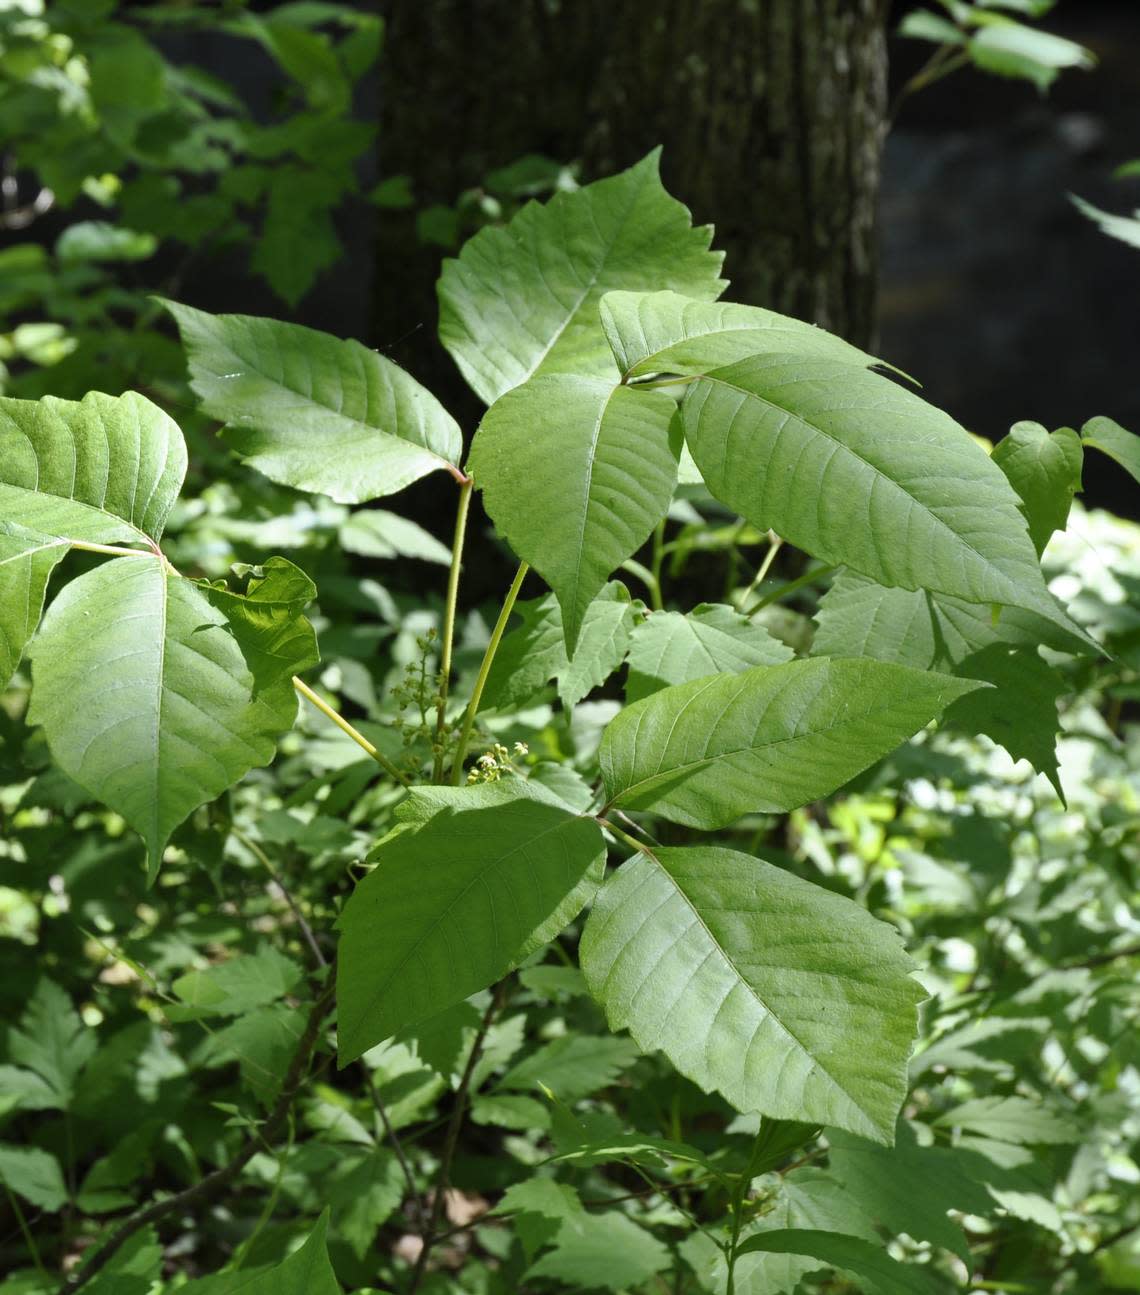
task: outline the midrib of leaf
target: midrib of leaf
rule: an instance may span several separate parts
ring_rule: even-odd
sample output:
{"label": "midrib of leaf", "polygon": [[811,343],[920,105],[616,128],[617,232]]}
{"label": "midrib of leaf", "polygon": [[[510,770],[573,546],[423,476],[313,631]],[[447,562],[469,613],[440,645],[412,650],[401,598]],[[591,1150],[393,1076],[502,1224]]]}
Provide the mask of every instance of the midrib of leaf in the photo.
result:
{"label": "midrib of leaf", "polygon": [[59,538],[23,551],[7,558],[0,559],[0,567],[28,558],[42,552],[65,546],[70,542],[66,539]]}
{"label": "midrib of leaf", "polygon": [[[626,787],[608,802],[608,806],[616,803],[630,793],[650,784],[663,775],[667,777],[707,767],[732,756],[774,749],[788,743],[806,741],[818,735],[833,733],[883,712],[890,704],[885,703],[847,719],[813,728],[807,734],[795,734],[762,742],[736,747],[663,769],[664,753],[680,720],[694,703],[721,678],[731,677],[718,673],[710,679],[706,687],[689,699],[677,713],[662,744],[663,752],[654,773]],[[710,727],[713,731],[728,711],[741,700],[737,694]],[[638,718],[638,733],[641,719],[645,711]],[[758,721],[763,722],[768,710]],[[633,738],[636,744],[637,735],[636,731]]]}
{"label": "midrib of leaf", "polygon": [[[487,874],[497,872],[512,856],[537,843],[552,833],[560,830],[572,822],[580,820],[584,816],[568,814],[566,818],[492,859],[485,868],[476,873],[457,895],[438,913],[434,921],[411,947],[400,962],[376,988],[362,1011],[356,1014],[358,1019],[371,1013],[376,1003],[393,981],[427,941],[434,936],[443,923],[476,885],[487,885]],[[492,918],[494,922],[494,904],[492,899],[491,904]]]}
{"label": "midrib of leaf", "polygon": [[[153,841],[161,840],[161,822],[159,796],[159,789],[161,778],[161,731],[165,692],[166,634],[169,593],[169,580],[160,567],[162,593],[159,644],[159,658],[157,676],[157,696],[154,711],[155,716],[154,733],[154,794]],[[157,872],[161,859],[149,859],[149,869]],[[150,844],[148,840],[148,855]]]}
{"label": "midrib of leaf", "polygon": [[[267,372],[255,361],[240,355],[228,342],[218,338],[217,345],[231,363],[243,366],[267,382],[298,400],[297,409],[304,410],[308,407],[327,410],[355,428],[353,447],[366,446],[378,436],[419,451],[447,467],[459,470],[458,465],[428,446],[362,421],[343,412],[343,404],[337,408],[318,400],[312,395]],[[364,375],[365,408],[371,408],[371,384],[363,367],[363,359],[352,349]],[[239,423],[228,424],[246,430],[248,425]],[[340,384],[341,397],[343,402],[343,384]]]}
{"label": "midrib of leaf", "polygon": [[[533,375],[556,345],[597,283],[618,241],[623,233],[645,182],[632,192],[631,200],[622,215],[612,237],[604,247],[603,253],[582,291],[564,320],[531,367],[528,376]],[[598,228],[592,202],[589,206],[590,219],[597,231]],[[545,272],[539,263],[539,273],[548,288]],[[551,292],[552,297],[557,301],[557,297]]]}
{"label": "midrib of leaf", "polygon": [[[991,561],[979,552],[969,540],[954,529],[926,505],[916,498],[904,487],[852,448],[802,414],[781,404],[767,396],[761,395],[710,374],[701,374],[698,379],[718,384],[751,400],[755,400],[784,415],[786,419],[793,419],[802,423],[835,446],[838,453],[845,453],[865,466],[876,476],[931,519],[950,536],[953,541],[969,550],[989,570],[995,570]],[[996,571],[1005,583],[1009,584],[1009,578],[1001,572]],[[722,459],[722,472],[726,467],[726,459]],[[726,455],[729,438],[725,437]]]}
{"label": "midrib of leaf", "polygon": [[585,550],[585,531],[590,508],[590,494],[595,463],[597,446],[606,412],[618,389],[616,384],[603,404],[596,419],[589,447],[583,493],[583,505],[579,524],[574,567],[572,613],[577,619],[578,590],[580,586],[582,573],[582,557]]}
{"label": "midrib of leaf", "polygon": [[[746,991],[787,1037],[827,1079],[842,1098],[850,1102],[874,1125],[875,1120],[843,1087],[830,1071],[819,1061],[811,1050],[767,1003],[745,976],[729,953],[715,936],[678,879],[661,862],[649,847],[641,847],[642,851],[665,876],[677,895],[681,897],[697,924],[703,929],[713,948],[691,973],[679,998],[683,998],[710,957],[719,954]],[[710,1022],[710,1030],[732,991],[728,993]],[[844,980],[843,976],[838,973],[830,973],[830,978]],[[647,920],[668,903],[668,898]],[[605,982],[607,986],[613,971],[612,966]],[[754,1041],[755,1035],[749,1042],[749,1052]],[[812,974],[829,975],[813,971]]]}
{"label": "midrib of leaf", "polygon": [[[108,520],[118,527],[131,530],[140,542],[152,551],[156,551],[156,542],[134,522],[100,505],[92,504],[69,495],[56,494],[0,481],[0,500],[8,490],[16,494],[41,499],[45,498],[58,500],[76,508],[88,511]],[[38,552],[45,548],[84,542],[62,535],[54,543],[27,552]],[[134,511],[134,496],[132,492],[132,511]],[[37,469],[40,461],[37,454]],[[3,562],[17,560],[13,558]]]}

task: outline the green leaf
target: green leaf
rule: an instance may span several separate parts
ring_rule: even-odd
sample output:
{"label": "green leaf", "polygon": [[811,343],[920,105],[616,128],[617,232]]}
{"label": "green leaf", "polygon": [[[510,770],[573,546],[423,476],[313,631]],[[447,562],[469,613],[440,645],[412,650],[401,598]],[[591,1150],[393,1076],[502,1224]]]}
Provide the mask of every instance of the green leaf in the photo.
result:
{"label": "green leaf", "polygon": [[[339,1051],[342,1066],[408,1024],[423,1019],[489,985],[551,939],[577,914],[594,888],[605,855],[599,826],[520,790],[527,784],[516,784],[516,798],[474,809],[443,808],[416,830],[406,830],[386,839],[373,854],[378,866],[358,885],[338,921],[341,937],[338,963]],[[452,805],[463,805],[462,794],[452,794]]]}
{"label": "green leaf", "polygon": [[809,1256],[828,1266],[851,1274],[861,1283],[871,1283],[863,1288],[877,1295],[930,1295],[931,1286],[922,1269],[908,1266],[891,1258],[881,1246],[858,1237],[814,1229],[779,1229],[758,1232],[740,1244],[737,1255],[765,1252]]}
{"label": "green leaf", "polygon": [[120,227],[101,221],[80,221],[69,225],[56,242],[55,253],[61,262],[130,262],[148,259],[157,249],[158,242],[153,234]]}
{"label": "green leaf", "polygon": [[238,1063],[243,1082],[266,1108],[271,1107],[279,1095],[282,1084],[304,1028],[304,1015],[296,1008],[283,1003],[273,1003],[248,1012],[209,1035],[204,1048],[204,1055],[215,1064]]}
{"label": "green leaf", "polygon": [[1130,217],[1108,212],[1075,195],[1070,195],[1070,199],[1083,214],[1099,226],[1103,233],[1136,248],[1140,248],[1140,210]]}
{"label": "green leaf", "polygon": [[474,1099],[471,1109],[471,1118],[475,1123],[519,1131],[546,1130],[551,1120],[549,1108],[541,1101],[533,1097],[516,1094],[481,1094]]}
{"label": "green leaf", "polygon": [[599,752],[608,803],[628,809],[650,809],[677,823],[714,831],[750,812],[785,812],[828,794],[899,745],[959,697],[983,684],[870,660],[815,659],[751,669],[735,675],[717,675],[668,688],[624,709],[607,728]]}
{"label": "green leaf", "polygon": [[344,550],[364,556],[384,559],[397,557],[414,558],[445,565],[451,562],[451,553],[448,548],[418,524],[395,513],[377,509],[354,512],[339,528],[338,537],[341,546]]}
{"label": "green leaf", "polygon": [[586,612],[612,572],[644,543],[669,506],[676,483],[679,446],[675,402],[661,392],[639,392],[608,380],[557,375],[536,377],[498,400],[483,418],[468,462],[493,522],[515,552],[539,572],[559,598],[568,652],[573,653]]}
{"label": "green leaf", "polygon": [[0,1118],[14,1110],[29,1110],[62,1109],[59,1095],[55,1088],[45,1079],[31,1070],[9,1065],[0,1065]]}
{"label": "green leaf", "polygon": [[916,1004],[925,997],[897,932],[851,901],[750,856],[717,847],[646,852],[625,864],[599,893],[581,938],[580,959],[587,982],[613,1029],[627,1028],[644,1050],[661,1049],[680,1072],[708,1091],[717,1090],[742,1112],[758,1111],[782,1119],[832,1124],[889,1144],[906,1090],[906,1063],[916,1032]]}
{"label": "green leaf", "polygon": [[138,543],[154,548],[179,492],[186,469],[186,448],[177,425],[155,405],[133,391],[116,398],[92,391],[80,403],[47,397],[35,402],[0,397],[0,517],[49,538],[113,544]]}
{"label": "green leaf", "polygon": [[1063,802],[1065,798],[1060,781],[1056,744],[1059,725],[1057,699],[1069,689],[1060,673],[1044,661],[1034,647],[1009,648],[997,643],[965,659],[958,668],[961,674],[995,685],[959,699],[945,713],[944,722],[972,734],[983,734],[999,744],[1016,760],[1025,758],[1036,771],[1046,776]]}
{"label": "green leaf", "polygon": [[291,676],[314,666],[319,658],[314,629],[302,613],[316,595],[316,587],[306,574],[285,558],[272,557],[256,567],[235,566],[234,571],[245,583],[244,591],[234,591],[217,583],[201,586],[212,604],[223,614],[252,675],[254,694],[280,715],[282,728],[290,726],[296,710]]}
{"label": "green leaf", "polygon": [[633,631],[628,657],[629,669],[626,696],[631,703],[669,686],[687,682],[716,673],[739,673],[754,666],[779,664],[792,659],[793,651],[774,637],[762,626],[751,622],[728,605],[702,603],[686,614],[675,612],[653,612]]}
{"label": "green leaf", "polygon": [[227,24],[225,29],[256,39],[284,71],[302,87],[309,106],[316,110],[336,114],[346,114],[350,107],[351,88],[327,37],[320,33],[306,31],[286,21],[262,18],[246,12],[238,19]]}
{"label": "green leaf", "polygon": [[1098,416],[1085,423],[1082,428],[1081,437],[1084,445],[1097,449],[1114,460],[1128,472],[1136,481],[1140,483],[1140,436],[1128,431],[1108,417]]}
{"label": "green leaf", "polygon": [[1004,76],[1030,80],[1043,92],[1051,85],[1061,70],[1068,68],[1091,69],[1096,61],[1090,51],[1073,41],[993,15],[988,22],[967,41],[967,49],[973,62],[983,70]]}
{"label": "green leaf", "polygon": [[217,797],[250,770],[273,759],[276,736],[292,724],[296,711],[291,692],[287,706],[274,688],[255,696],[256,679],[221,614],[198,586],[173,574],[159,558],[118,558],[73,580],[54,601],[30,649],[34,686],[27,719],[43,728],[55,762],[82,787],[119,814],[144,838],[153,876],[171,832],[197,807]]}
{"label": "green leaf", "polygon": [[535,1177],[509,1187],[492,1213],[496,1215],[513,1214],[515,1227],[527,1259],[532,1260],[535,1254],[555,1237],[564,1223],[576,1221],[586,1215],[575,1189],[547,1178]]}
{"label": "green leaf", "polygon": [[682,406],[686,439],[711,493],[759,527],[769,529],[823,561],[855,570],[884,585],[944,593],[970,602],[1025,607],[1084,637],[1048,593],[1016,494],[999,467],[945,414],[883,375],[832,360],[755,356],[691,382]]}
{"label": "green leaf", "polygon": [[343,1295],[329,1259],[326,1239],[330,1212],[326,1209],[321,1215],[305,1242],[279,1264],[251,1272],[241,1270],[189,1282],[180,1289],[188,1295],[265,1295]]}
{"label": "green leaf", "polygon": [[696,1148],[670,1140],[635,1133],[609,1138],[599,1138],[585,1141],[552,1157],[552,1161],[576,1163],[585,1167],[614,1162],[623,1162],[658,1169],[667,1166],[669,1159],[699,1165],[711,1175],[723,1177],[718,1167]]}
{"label": "green leaf", "polygon": [[175,980],[171,988],[185,1006],[174,1019],[185,1020],[238,1015],[275,1001],[294,989],[302,977],[301,969],[291,960],[270,946],[252,955],[240,956],[202,970],[194,970]]}
{"label": "green leaf", "polygon": [[928,592],[885,587],[855,573],[843,571],[822,599],[815,616],[817,629],[812,646],[813,656],[865,656],[921,669],[953,671],[967,656],[997,643],[1032,648],[1041,643],[1061,651],[1083,651],[1086,645],[1037,614],[1014,607],[1003,608],[995,625],[991,607]]}
{"label": "green leaf", "polygon": [[0,1181],[8,1188],[34,1205],[49,1212],[57,1212],[68,1202],[68,1192],[58,1160],[48,1152],[38,1147],[22,1147],[0,1143]]}
{"label": "green leaf", "polygon": [[1033,422],[1018,422],[996,446],[991,457],[1006,475],[1022,500],[1024,513],[1038,554],[1042,553],[1052,533],[1065,528],[1073,496],[1080,490],[1083,454],[1080,438],[1071,428],[1061,428],[1051,434],[1041,425]]}
{"label": "green leaf", "polygon": [[358,1158],[348,1157],[340,1172],[324,1188],[325,1196],[332,1208],[335,1235],[349,1245],[358,1259],[363,1260],[374,1243],[378,1229],[400,1205],[405,1191],[405,1181],[395,1156],[389,1152],[373,1150]]}
{"label": "green leaf", "polygon": [[523,1279],[544,1278],[566,1283],[575,1289],[621,1291],[640,1286],[670,1265],[670,1253],[665,1245],[622,1213],[610,1212],[574,1215],[561,1222],[553,1241],[553,1248],[527,1270]]}
{"label": "green leaf", "polygon": [[459,428],[437,400],[399,367],[364,346],[296,325],[243,315],[214,315],[165,301],[179,327],[188,356],[192,387],[206,413],[227,423],[226,441],[253,467],[271,479],[294,488],[327,494],[339,502],[356,503],[394,493],[438,468],[455,471],[463,449]]}
{"label": "green leaf", "polygon": [[590,690],[602,684],[621,664],[630,641],[634,608],[627,589],[618,581],[609,582],[585,611],[573,659],[567,657],[561,611],[553,594],[516,604],[516,611],[524,623],[505,636],[498,651],[484,691],[485,709],[514,709],[531,699],[551,679],[557,680],[559,697],[564,707],[574,707]]}
{"label": "green leaf", "polygon": [[879,364],[878,360],[818,326],[765,309],[733,303],[698,300],[669,291],[637,293],[624,291],[607,293],[600,305],[602,325],[623,379],[655,373],[700,374],[764,352],[829,358],[860,366]]}
{"label": "green leaf", "polygon": [[40,979],[20,1019],[19,1026],[8,1031],[8,1052],[10,1059],[41,1077],[49,1086],[54,1097],[53,1106],[67,1110],[73,1098],[77,1078],[96,1051],[96,1035],[84,1025],[65,991],[51,980]]}
{"label": "green leaf", "polygon": [[969,1248],[961,1226],[947,1215],[950,1209],[985,1216],[991,1211],[986,1191],[962,1170],[956,1152],[945,1147],[919,1146],[908,1122],[899,1121],[894,1148],[886,1149],[850,1135],[834,1132],[828,1134],[830,1171],[862,1209],[892,1234],[905,1233],[919,1241],[926,1241],[957,1254],[965,1263],[969,1263]]}
{"label": "green leaf", "polygon": [[9,523],[0,522],[0,690],[5,688],[18,667],[27,642],[40,622],[48,582],[55,567],[65,555],[66,548],[57,540]]}
{"label": "green leaf", "polygon": [[659,179],[659,149],[628,170],[570,193],[558,193],[544,207],[530,202],[504,227],[489,226],[466,243],[457,259],[445,261],[439,283],[440,337],[474,391],[488,404],[538,372],[617,378],[616,368],[599,321],[598,302],[612,289],[650,290],[664,286],[703,300],[715,300],[727,285],[718,277],[723,256],[710,251],[711,227],[692,228],[688,209],[666,193]]}
{"label": "green leaf", "polygon": [[1070,1116],[1054,1107],[1027,1098],[993,1096],[970,1100],[939,1116],[934,1122],[938,1127],[950,1127],[1006,1142],[1021,1144],[1062,1144],[1079,1142],[1083,1136],[1080,1124]]}
{"label": "green leaf", "polygon": [[[743,1239],[760,1232],[792,1228],[813,1229],[856,1236],[877,1244],[878,1238],[866,1214],[862,1212],[858,1198],[834,1178],[816,1169],[795,1170],[780,1181],[772,1207],[741,1233]],[[791,1295],[804,1277],[820,1268],[820,1261],[788,1253],[764,1252],[739,1256],[734,1271],[735,1295]],[[727,1290],[727,1264],[725,1255],[706,1233],[691,1233],[680,1246],[681,1252],[707,1289],[722,1295]]]}
{"label": "green leaf", "polygon": [[524,1090],[550,1090],[564,1103],[571,1104],[613,1084],[619,1075],[631,1066],[641,1053],[630,1039],[584,1034],[569,1034],[551,1041],[516,1064],[498,1083],[500,1088]]}
{"label": "green leaf", "polygon": [[965,40],[964,34],[949,20],[923,10],[916,10],[904,16],[898,29],[900,35],[913,38],[926,40],[941,44],[962,45]]}

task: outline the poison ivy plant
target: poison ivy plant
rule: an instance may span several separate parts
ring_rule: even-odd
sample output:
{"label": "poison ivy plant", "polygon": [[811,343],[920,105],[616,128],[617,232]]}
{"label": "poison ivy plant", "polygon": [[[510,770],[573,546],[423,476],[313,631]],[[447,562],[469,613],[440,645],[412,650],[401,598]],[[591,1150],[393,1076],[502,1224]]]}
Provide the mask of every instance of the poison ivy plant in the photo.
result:
{"label": "poison ivy plant", "polygon": [[[806,323],[719,298],[721,258],[660,181],[656,154],[621,175],[528,207],[471,240],[440,278],[441,338],[487,409],[471,438],[412,376],[360,344],[267,319],[165,303],[180,333],[195,396],[273,503],[234,522],[231,498],[180,498],[188,456],[177,424],[142,394],[0,403],[0,663],[14,682],[4,704],[0,925],[21,948],[44,940],[50,973],[14,1009],[0,1046],[0,1178],[24,1253],[13,1291],[361,1290],[792,1292],[796,1290],[1077,1289],[1128,1264],[1121,1244],[1135,1226],[1135,998],[1126,976],[1137,865],[1135,695],[1140,547],[1133,530],[1105,530],[1074,501],[1087,448],[1135,472],[1134,437],[1103,417],[1075,432],[1019,422],[991,454],[881,361]],[[314,112],[344,99],[336,59],[301,19],[233,18],[302,83]],[[463,574],[477,545],[511,549],[519,564],[497,611],[465,606]],[[410,487],[455,495],[451,546],[395,511],[359,508]],[[416,590],[387,589],[370,563],[415,558]],[[251,562],[220,563],[239,539]],[[436,599],[420,586],[445,565]]]}

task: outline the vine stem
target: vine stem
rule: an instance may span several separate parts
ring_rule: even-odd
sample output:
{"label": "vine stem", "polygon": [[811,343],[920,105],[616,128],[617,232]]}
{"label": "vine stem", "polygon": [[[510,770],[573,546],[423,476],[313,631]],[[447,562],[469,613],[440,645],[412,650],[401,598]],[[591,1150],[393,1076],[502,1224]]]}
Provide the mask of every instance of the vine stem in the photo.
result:
{"label": "vine stem", "polygon": [[317,709],[329,719],[369,755],[396,781],[404,786],[410,786],[410,779],[402,772],[366,738],[297,676],[293,676],[292,681],[294,688]]}
{"label": "vine stem", "polygon": [[452,552],[447,589],[441,648],[439,698],[437,707],[433,783],[440,784],[443,780],[445,753],[444,737],[447,703],[452,663],[452,654],[460,573],[470,500],[473,487],[473,479],[468,478],[460,487]]}
{"label": "vine stem", "polygon": [[458,785],[462,776],[464,762],[482,695],[496,654],[510,616],[529,567],[526,562],[522,560],[506,596],[483,657],[470,701],[465,714],[463,725],[451,768],[451,785]]}
{"label": "vine stem", "polygon": [[450,1174],[466,1107],[468,1095],[475,1069],[482,1054],[488,1032],[505,999],[507,981],[502,979],[495,988],[476,1035],[456,1092],[455,1102],[446,1131],[440,1165],[433,1192],[430,1216],[423,1237],[423,1244],[412,1273],[407,1295],[415,1295],[425,1275],[432,1248],[443,1238],[438,1229],[443,1216],[450,1183]]}
{"label": "vine stem", "polygon": [[232,1182],[257,1152],[273,1141],[287,1120],[294,1101],[304,1082],[320,1032],[322,1022],[331,1009],[335,999],[335,980],[330,977],[328,984],[313,1004],[287,1071],[276,1103],[264,1122],[251,1133],[234,1158],[183,1191],[154,1202],[136,1211],[88,1258],[78,1273],[66,1278],[58,1295],[71,1295],[84,1286],[101,1270],[128,1239],[148,1224],[209,1199]]}

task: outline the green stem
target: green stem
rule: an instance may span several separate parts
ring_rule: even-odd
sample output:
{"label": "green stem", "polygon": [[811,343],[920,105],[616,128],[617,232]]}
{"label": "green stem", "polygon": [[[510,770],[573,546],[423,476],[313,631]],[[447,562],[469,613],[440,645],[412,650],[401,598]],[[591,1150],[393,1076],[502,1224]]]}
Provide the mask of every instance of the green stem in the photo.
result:
{"label": "green stem", "polygon": [[653,609],[657,611],[663,610],[663,596],[661,580],[661,576],[664,554],[663,547],[666,521],[663,517],[654,529],[652,544],[651,572],[653,579],[650,587]]}
{"label": "green stem", "polygon": [[782,538],[770,531],[769,534],[770,538],[769,547],[755,576],[740,600],[742,606],[752,594],[763,582],[784,542]]}
{"label": "green stem", "polygon": [[897,94],[886,115],[886,120],[888,127],[893,124],[904,101],[912,95],[930,86],[969,62],[969,54],[952,43],[948,42],[938,47],[927,62],[904,85]]}
{"label": "green stem", "polygon": [[742,1224],[742,1209],[743,1197],[749,1181],[747,1173],[743,1173],[733,1189],[731,1205],[732,1230],[730,1243],[727,1253],[727,1272],[726,1295],[735,1295],[735,1269],[737,1258],[737,1252]]}
{"label": "green stem", "polygon": [[650,846],[638,841],[632,836],[600,814],[596,816],[596,821],[604,828],[633,849],[641,853],[654,857]]}
{"label": "green stem", "polygon": [[231,823],[230,832],[261,864],[281,893],[318,967],[323,970],[328,964],[317,942],[313,931],[293,896],[268,856],[255,841]]}
{"label": "green stem", "polygon": [[639,390],[687,384],[695,381],[704,376],[703,374],[694,374],[692,375],[679,375],[643,380],[635,380],[628,384],[633,388]]}
{"label": "green stem", "polygon": [[82,551],[115,556],[138,557],[152,557],[159,555],[157,549],[153,548],[142,549],[65,539],[60,541],[61,544],[66,544],[75,549]]}
{"label": "green stem", "polygon": [[764,608],[773,603],[835,570],[835,565],[824,565],[810,570],[797,579],[778,587],[762,597],[750,608],[743,613],[746,617],[752,617]]}
{"label": "green stem", "polygon": [[470,478],[461,484],[460,489],[447,590],[441,649],[439,697],[437,709],[433,771],[433,783],[442,783],[445,755],[445,718],[452,663],[452,654],[460,573],[469,506],[474,482]]}
{"label": "green stem", "polygon": [[635,576],[644,584],[650,595],[650,606],[655,610],[661,610],[661,595],[659,586],[653,572],[635,559],[629,558],[622,563],[620,569],[626,571]]}
{"label": "green stem", "polygon": [[451,785],[459,785],[463,771],[463,766],[482,695],[497,651],[529,566],[524,560],[520,565],[506,596],[483,657],[470,701],[465,713],[463,725],[451,767]]}
{"label": "green stem", "polygon": [[410,786],[410,779],[403,773],[367,739],[298,677],[294,676],[292,680],[295,689],[329,719],[368,754],[396,781],[402,785]]}
{"label": "green stem", "polygon": [[46,1284],[52,1279],[45,1266],[34,1236],[29,1226],[18,1199],[13,1190],[5,1182],[5,1190],[16,1217],[19,1228],[23,1236],[34,1265],[41,1279]]}

